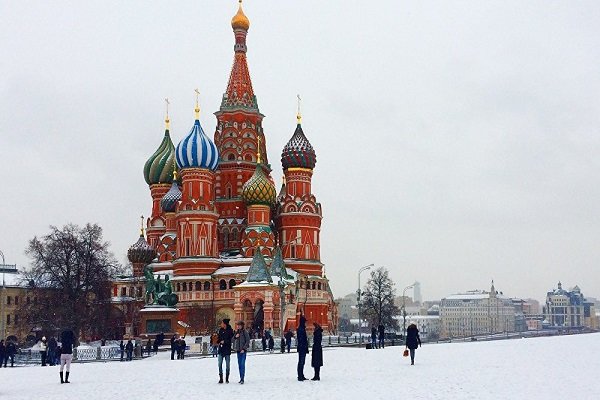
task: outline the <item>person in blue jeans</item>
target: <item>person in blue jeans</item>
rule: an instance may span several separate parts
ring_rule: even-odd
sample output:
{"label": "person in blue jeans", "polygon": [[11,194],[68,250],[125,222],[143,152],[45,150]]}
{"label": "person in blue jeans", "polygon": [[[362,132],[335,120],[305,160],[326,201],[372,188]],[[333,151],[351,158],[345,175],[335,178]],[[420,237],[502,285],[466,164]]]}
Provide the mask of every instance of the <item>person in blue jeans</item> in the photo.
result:
{"label": "person in blue jeans", "polygon": [[220,378],[218,383],[221,384],[223,383],[223,367],[222,369],[223,359],[226,363],[226,378],[225,382],[229,384],[230,366],[230,358],[232,350],[232,341],[234,334],[232,327],[229,325],[230,319],[226,318],[221,323],[220,328],[218,332],[218,340],[219,344],[218,353],[218,360],[219,376]]}
{"label": "person in blue jeans", "polygon": [[238,365],[239,369],[240,379],[239,383],[244,385],[245,371],[245,367],[247,351],[249,347],[250,342],[250,338],[248,332],[244,328],[244,321],[238,321],[236,325],[236,330],[233,341],[233,347],[236,352],[237,356]]}

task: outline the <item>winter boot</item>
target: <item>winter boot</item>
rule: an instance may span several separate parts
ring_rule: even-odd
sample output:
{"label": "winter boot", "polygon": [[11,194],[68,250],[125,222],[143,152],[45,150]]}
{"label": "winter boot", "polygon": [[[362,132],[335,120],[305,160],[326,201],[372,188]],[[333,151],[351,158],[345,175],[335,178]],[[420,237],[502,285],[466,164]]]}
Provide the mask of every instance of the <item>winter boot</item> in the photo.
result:
{"label": "winter boot", "polygon": [[70,383],[69,380],[69,373],[67,370],[65,377],[65,383]]}
{"label": "winter boot", "polygon": [[223,375],[222,373],[220,374],[219,375],[220,378],[218,383],[221,384],[223,383]]}
{"label": "winter boot", "polygon": [[228,383],[229,383],[229,377],[230,373],[228,371],[226,374],[226,378],[225,382]]}
{"label": "winter boot", "polygon": [[60,375],[60,383],[63,384],[64,382],[63,376],[63,372],[61,370]]}

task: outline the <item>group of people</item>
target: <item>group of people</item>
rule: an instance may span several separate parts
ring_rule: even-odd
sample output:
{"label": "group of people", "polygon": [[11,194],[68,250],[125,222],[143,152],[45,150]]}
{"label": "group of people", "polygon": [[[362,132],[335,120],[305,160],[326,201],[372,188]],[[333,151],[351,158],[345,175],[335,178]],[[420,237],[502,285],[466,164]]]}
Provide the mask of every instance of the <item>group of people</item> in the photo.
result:
{"label": "group of people", "polygon": [[380,324],[377,328],[373,326],[371,330],[371,348],[373,349],[382,348],[382,350],[385,346],[385,328],[383,324]]}
{"label": "group of people", "polygon": [[[246,360],[247,352],[250,346],[250,334],[245,328],[244,321],[238,321],[234,330],[230,324],[230,319],[222,319],[220,327],[215,336],[211,336],[211,346],[216,347],[216,353],[218,360],[219,384],[225,383],[229,383],[232,351],[236,353],[240,379],[238,383],[243,385],[245,380]],[[306,332],[306,321],[305,317],[301,315],[297,332],[298,367],[297,365],[298,381],[304,381],[308,379],[304,376],[304,369],[306,357],[309,353],[309,347],[308,338]],[[320,381],[320,370],[323,364],[322,343],[322,338],[323,330],[320,325],[314,322],[314,330],[311,365],[314,369],[314,376],[311,380],[316,381]],[[287,346],[289,353],[293,334],[290,330],[284,336],[286,346],[282,346],[282,350]],[[263,334],[263,337],[272,337],[269,331],[269,336]],[[225,362],[225,371],[223,371],[223,362]]]}
{"label": "group of people", "polygon": [[120,361],[124,361],[124,357],[126,356],[125,360],[128,361],[132,361],[133,359],[134,345],[131,339],[129,339],[126,344],[125,344],[123,340],[121,340],[119,345],[120,351]]}
{"label": "group of people", "polygon": [[171,360],[175,360],[175,355],[178,360],[185,358],[186,345],[185,336],[184,337],[173,335],[170,340],[171,352]]}
{"label": "group of people", "polygon": [[12,368],[14,365],[14,358],[16,354],[17,350],[16,344],[12,341],[8,340],[5,344],[4,340],[0,340],[0,368],[4,365],[5,369],[10,358],[10,363]]}

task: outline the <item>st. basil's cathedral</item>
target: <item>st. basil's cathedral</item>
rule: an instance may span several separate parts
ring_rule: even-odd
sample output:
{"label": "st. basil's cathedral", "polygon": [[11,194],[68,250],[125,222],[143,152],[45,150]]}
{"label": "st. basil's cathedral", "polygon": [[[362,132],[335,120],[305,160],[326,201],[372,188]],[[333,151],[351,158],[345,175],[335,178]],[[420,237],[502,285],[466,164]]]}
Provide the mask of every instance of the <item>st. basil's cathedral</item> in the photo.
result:
{"label": "st. basil's cathedral", "polygon": [[[133,277],[120,277],[113,284],[113,302],[118,315],[116,328],[125,335],[154,334],[161,332],[174,332],[184,326],[199,334],[212,331],[222,318],[245,321],[246,326],[258,331],[271,327],[276,332],[296,327],[298,316],[303,313],[311,329],[313,320],[332,333],[337,330],[337,309],[320,257],[320,233],[322,210],[310,188],[317,154],[303,132],[299,110],[296,128],[280,155],[284,178],[278,194],[272,178],[261,114],[248,70],[246,38],[250,25],[240,2],[239,8],[231,23],[235,38],[233,66],[220,108],[215,114],[217,122],[213,140],[206,135],[199,121],[200,109],[196,100],[195,119],[188,134],[174,146],[167,113],[163,140],[144,165],[144,179],[149,186],[152,205],[150,217],[146,221],[146,238],[142,229],[139,239],[128,251],[128,257],[133,266]],[[178,299],[176,326],[142,318],[140,312],[144,306],[144,273],[150,269],[156,277],[169,280]]]}

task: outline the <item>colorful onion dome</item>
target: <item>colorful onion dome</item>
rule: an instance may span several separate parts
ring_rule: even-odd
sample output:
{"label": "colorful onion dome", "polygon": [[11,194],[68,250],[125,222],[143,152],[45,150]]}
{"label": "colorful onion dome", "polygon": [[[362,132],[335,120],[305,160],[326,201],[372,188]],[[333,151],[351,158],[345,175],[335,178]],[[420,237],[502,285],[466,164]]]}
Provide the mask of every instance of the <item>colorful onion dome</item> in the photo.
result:
{"label": "colorful onion dome", "polygon": [[262,164],[258,163],[255,171],[251,178],[243,185],[241,196],[247,204],[261,204],[270,206],[274,204],[276,197],[276,190],[274,184],[270,181],[268,177],[264,172]]}
{"label": "colorful onion dome", "polygon": [[170,135],[168,127],[165,131],[164,137],[159,147],[154,153],[146,162],[144,166],[144,178],[148,185],[172,182],[172,172],[175,167],[175,150]]}
{"label": "colorful onion dome", "polygon": [[250,23],[249,19],[246,16],[243,11],[242,6],[242,0],[239,0],[239,7],[238,11],[231,21],[231,25],[233,29],[242,29],[247,31],[249,29]]}
{"label": "colorful onion dome", "polygon": [[181,199],[182,193],[179,187],[177,180],[176,174],[174,171],[174,177],[172,185],[170,189],[163,197],[160,202],[162,210],[165,212],[175,212],[177,204]]}
{"label": "colorful onion dome", "polygon": [[209,169],[213,171],[217,169],[219,155],[217,148],[213,141],[205,134],[197,118],[194,124],[188,135],[177,145],[176,152],[176,156],[177,164],[180,169],[189,168],[200,168]]}
{"label": "colorful onion dome", "polygon": [[298,118],[298,123],[295,132],[283,149],[281,159],[282,165],[284,169],[293,168],[303,168],[314,169],[316,162],[316,153],[312,146],[306,137],[302,129],[299,116]]}
{"label": "colorful onion dome", "polygon": [[132,263],[140,263],[149,264],[156,256],[156,252],[147,242],[144,236],[142,231],[138,240],[129,248],[127,253],[129,261]]}

